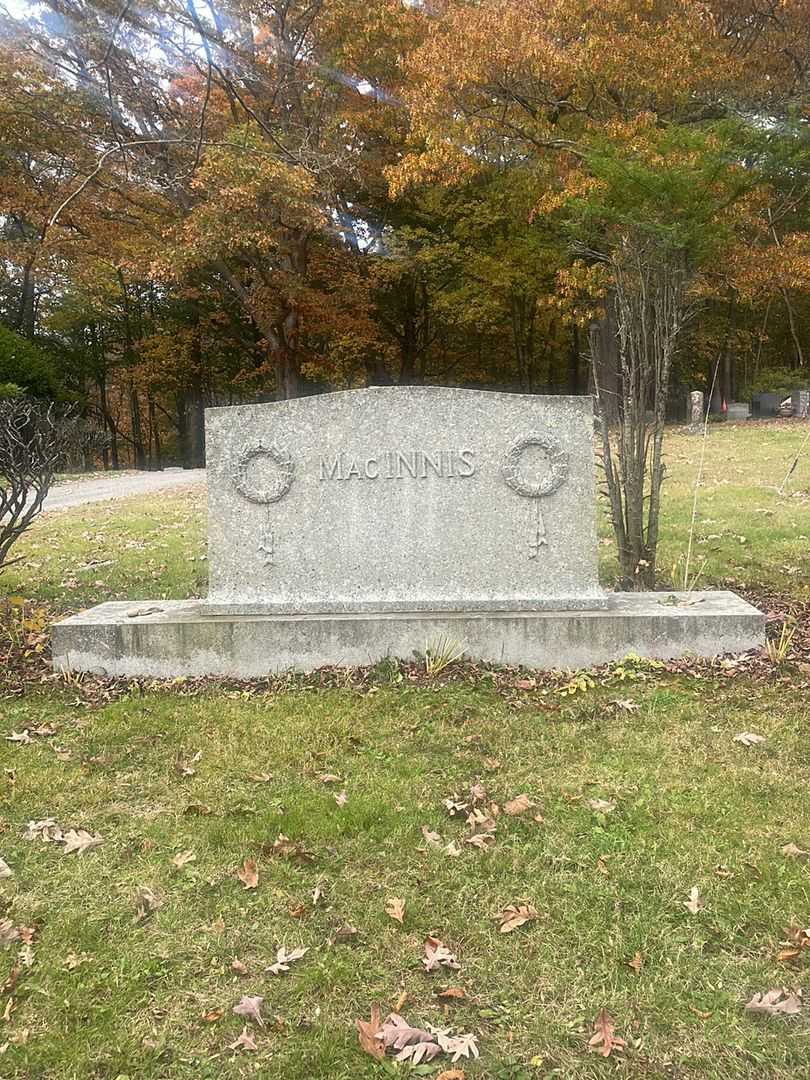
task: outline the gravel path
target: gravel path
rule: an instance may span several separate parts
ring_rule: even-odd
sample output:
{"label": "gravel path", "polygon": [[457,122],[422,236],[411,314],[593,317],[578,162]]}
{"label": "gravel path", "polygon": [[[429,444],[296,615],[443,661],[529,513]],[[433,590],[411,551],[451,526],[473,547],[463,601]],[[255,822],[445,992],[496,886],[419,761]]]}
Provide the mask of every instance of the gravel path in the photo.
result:
{"label": "gravel path", "polygon": [[109,473],[99,477],[77,480],[54,485],[46,497],[42,511],[60,510],[95,502],[147,494],[173,488],[186,487],[205,488],[205,469],[132,472],[124,474]]}

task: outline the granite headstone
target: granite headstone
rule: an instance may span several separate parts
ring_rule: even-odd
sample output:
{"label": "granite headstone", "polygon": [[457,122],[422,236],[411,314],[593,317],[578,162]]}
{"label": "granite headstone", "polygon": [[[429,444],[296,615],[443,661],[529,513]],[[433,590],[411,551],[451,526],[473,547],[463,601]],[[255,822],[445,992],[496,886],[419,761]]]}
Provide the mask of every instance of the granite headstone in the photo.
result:
{"label": "granite headstone", "polygon": [[548,397],[430,387],[376,387],[275,403],[210,409],[205,412],[209,511],[209,610],[224,614],[585,609],[606,606],[597,578],[592,401],[585,397]]}

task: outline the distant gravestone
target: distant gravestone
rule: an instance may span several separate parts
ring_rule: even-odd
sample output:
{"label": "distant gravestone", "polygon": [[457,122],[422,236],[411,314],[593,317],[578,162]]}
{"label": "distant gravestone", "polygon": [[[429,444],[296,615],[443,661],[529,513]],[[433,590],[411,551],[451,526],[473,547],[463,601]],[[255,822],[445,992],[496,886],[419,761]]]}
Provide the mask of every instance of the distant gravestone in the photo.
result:
{"label": "distant gravestone", "polygon": [[222,613],[489,610],[595,609],[606,604],[597,580],[592,403],[590,398],[525,396],[430,387],[379,387],[276,403],[211,409],[205,414],[209,502],[209,608]]}
{"label": "distant gravestone", "polygon": [[690,412],[689,425],[689,429],[691,433],[696,433],[703,429],[704,423],[704,395],[702,391],[691,391],[689,399],[689,408]]}

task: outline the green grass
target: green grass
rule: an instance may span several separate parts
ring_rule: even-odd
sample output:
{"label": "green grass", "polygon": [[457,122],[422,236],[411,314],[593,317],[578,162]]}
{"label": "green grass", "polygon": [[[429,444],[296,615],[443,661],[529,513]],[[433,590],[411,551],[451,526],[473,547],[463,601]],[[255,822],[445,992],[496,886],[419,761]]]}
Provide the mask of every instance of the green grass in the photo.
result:
{"label": "green grass", "polygon": [[[397,1005],[410,1021],[477,1033],[482,1059],[464,1067],[467,1080],[586,1080],[623,1075],[654,1080],[792,1080],[806,1074],[810,1043],[810,1004],[797,1019],[757,1019],[742,1008],[753,993],[781,985],[810,994],[810,949],[795,967],[777,959],[786,925],[810,926],[810,864],[781,853],[788,842],[810,851],[810,711],[806,677],[788,664],[770,681],[707,672],[689,679],[648,665],[624,664],[563,695],[552,681],[521,690],[513,676],[454,668],[451,681],[430,680],[390,664],[336,689],[290,681],[270,688],[189,684],[109,686],[89,680],[30,682],[0,702],[0,736],[52,723],[57,730],[23,745],[0,738],[0,854],[14,874],[0,880],[0,918],[33,930],[33,961],[0,1001],[0,1076],[5,1080],[230,1080],[252,1077],[337,1080],[423,1075],[416,1070],[377,1064],[358,1048],[353,1020]],[[109,597],[154,598],[203,594],[205,585],[202,499],[174,494],[46,515],[19,546],[27,560],[4,574],[3,588],[64,610]],[[702,581],[760,583],[807,594],[810,470],[803,461],[785,498],[774,493],[801,438],[798,425],[712,429],[699,511],[699,551],[709,556]],[[480,778],[496,804],[528,792],[538,809],[516,818],[499,815],[495,845],[485,854],[464,843],[464,818],[449,818],[441,801]],[[671,441],[663,568],[684,549],[699,441],[675,434]],[[23,835],[27,822],[51,817],[61,826],[100,833],[104,843],[80,856]],[[229,1051],[243,1024],[230,1010],[243,994],[263,994],[266,1029],[255,1029],[256,1053]],[[605,1006],[628,1045],[624,1061],[587,1052],[592,1020]],[[426,934],[436,934],[457,954],[461,971],[428,976],[419,965]],[[511,934],[500,934],[493,915],[518,899],[533,903],[539,919]],[[310,950],[284,977],[264,973],[281,944]],[[280,832],[306,847],[313,861],[298,863],[271,854]],[[135,892],[147,885],[161,902],[149,919],[137,922]],[[457,859],[424,844],[422,825],[463,848]],[[258,861],[259,888],[245,891],[234,873],[247,857]],[[406,901],[404,926],[385,916],[385,902],[394,895]],[[450,984],[465,989],[463,1001],[442,1006],[435,991]],[[0,985],[20,952],[18,942],[0,953]],[[767,741],[747,749],[733,739],[744,730],[763,734]],[[592,797],[616,801],[614,812],[599,816],[586,803]],[[359,931],[350,943],[331,943],[333,933],[347,923]],[[696,885],[705,906],[694,916],[683,905]],[[197,857],[181,871],[170,860],[189,848]],[[318,781],[325,772],[342,777],[336,786]],[[248,967],[247,977],[231,971],[234,958]],[[348,802],[339,807],[332,795],[344,787]],[[614,571],[605,545],[604,580]],[[627,965],[639,952],[639,973]]]}
{"label": "green grass", "polygon": [[[25,561],[6,570],[0,582],[5,591],[50,600],[62,608],[77,608],[109,599],[179,599],[206,594],[205,493],[170,492],[49,514],[38,520],[14,550]],[[703,481],[699,496],[690,578],[699,573],[698,587],[725,586],[739,589],[764,584],[810,597],[810,446],[802,458],[782,496],[776,492],[806,435],[806,425],[790,422],[752,425],[714,425],[710,428]],[[665,487],[658,577],[662,587],[681,585],[702,439],[672,430],[667,439],[668,478]],[[612,537],[603,509],[600,531],[600,570],[603,583],[610,588],[618,574]]]}
{"label": "green grass", "polygon": [[[354,1078],[384,1075],[357,1047],[351,1022],[377,1002],[390,1009],[404,991],[409,1019],[478,1032],[482,1057],[467,1076],[607,1077],[617,1070],[584,1049],[590,1021],[604,1005],[627,1040],[631,1075],[666,1076],[673,1061],[680,1077],[790,1077],[807,1061],[810,1021],[754,1020],[741,1006],[757,989],[805,985],[809,961],[793,971],[776,961],[783,926],[810,915],[809,867],[780,853],[785,842],[810,847],[808,717],[792,697],[731,683],[721,695],[701,683],[671,680],[600,687],[569,699],[539,692],[518,694],[519,709],[484,685],[269,693],[233,691],[193,696],[137,692],[88,714],[68,694],[7,704],[3,726],[16,731],[50,721],[58,734],[30,745],[3,744],[4,766],[17,774],[3,791],[1,852],[16,876],[1,883],[8,918],[36,928],[34,965],[24,977],[4,1039],[28,1029],[28,1039],[1,1057],[3,1077],[236,1077],[249,1076]],[[480,777],[497,803],[527,791],[545,819],[499,817],[496,843],[489,854],[465,846],[458,859],[424,847],[422,824],[453,840],[465,835],[464,821],[448,817],[440,801]],[[27,820],[44,818],[102,834],[104,844],[81,855],[63,855],[57,845],[21,839]],[[230,1009],[243,993],[265,995],[269,1030],[258,1034],[259,1053],[235,1057],[225,1049],[241,1029]],[[455,950],[463,969],[444,979],[420,971],[421,942],[430,931]],[[499,934],[492,915],[521,897],[534,903],[540,919],[511,935]],[[310,949],[287,977],[262,974],[280,944]],[[314,862],[296,865],[267,853],[279,832],[306,846]],[[148,885],[163,903],[150,920],[136,924],[133,893]],[[259,888],[248,893],[233,875],[246,856],[259,860]],[[318,775],[339,772],[349,799],[340,809]],[[444,1011],[434,991],[449,984],[463,987],[468,999]],[[405,925],[398,927],[383,912],[391,895],[406,900]],[[356,943],[329,945],[330,934],[346,922],[360,931]],[[732,740],[743,729],[767,735],[765,744],[747,749]],[[599,817],[583,801],[593,797],[617,800],[615,812]],[[683,903],[697,884],[706,907],[696,916]],[[187,848],[198,857],[180,872],[170,859]],[[609,704],[618,694],[640,706],[630,713]],[[176,767],[202,751],[190,777]],[[248,978],[230,972],[234,957],[248,966]],[[87,959],[74,971],[64,966],[71,952]],[[643,959],[638,976],[626,964],[637,951]],[[218,1023],[205,1023],[204,1013],[225,1009]],[[312,890],[319,882],[325,898],[313,906]],[[48,740],[71,755],[60,761]]]}

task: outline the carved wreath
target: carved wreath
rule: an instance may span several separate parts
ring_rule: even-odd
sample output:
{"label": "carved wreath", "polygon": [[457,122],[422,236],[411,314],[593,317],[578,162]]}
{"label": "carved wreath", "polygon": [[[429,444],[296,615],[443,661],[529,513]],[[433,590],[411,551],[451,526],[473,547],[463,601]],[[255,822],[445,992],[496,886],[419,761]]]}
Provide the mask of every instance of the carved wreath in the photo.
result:
{"label": "carved wreath", "polygon": [[[515,443],[506,454],[501,470],[503,478],[507,485],[519,494],[531,498],[537,498],[550,494],[560,488],[568,477],[569,467],[568,454],[557,441],[550,437],[535,434],[531,434]],[[535,446],[546,452],[551,470],[537,483],[529,483],[520,474],[520,463],[523,452],[528,448]]]}
{"label": "carved wreath", "polygon": [[[275,444],[268,446],[259,441],[242,449],[232,466],[232,476],[235,487],[249,501],[260,504],[268,504],[280,500],[289,490],[293,480],[294,466],[290,455]],[[265,489],[258,488],[252,485],[248,476],[249,467],[253,460],[261,456],[267,457],[278,467],[279,473],[272,486]]]}

